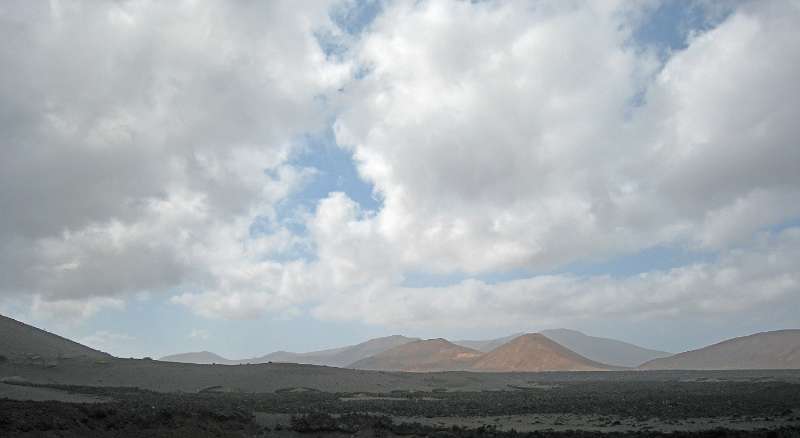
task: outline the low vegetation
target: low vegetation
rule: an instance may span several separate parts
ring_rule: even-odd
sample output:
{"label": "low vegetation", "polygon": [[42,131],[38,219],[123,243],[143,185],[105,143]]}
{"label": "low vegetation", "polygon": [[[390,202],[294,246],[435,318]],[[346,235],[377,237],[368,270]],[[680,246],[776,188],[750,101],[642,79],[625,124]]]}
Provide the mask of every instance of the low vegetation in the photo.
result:
{"label": "low vegetation", "polygon": [[[800,428],[800,384],[781,382],[649,382],[567,382],[519,390],[471,392],[395,391],[390,394],[333,393],[292,388],[276,393],[239,393],[206,391],[192,394],[160,393],[131,388],[47,386],[51,388],[111,398],[114,402],[91,404],[0,400],[0,436],[140,436],[167,433],[172,436],[266,436],[275,432],[299,436],[366,434],[370,436],[507,437],[527,436],[588,437],[598,436],[629,437],[661,435],[654,430],[600,431],[538,431],[525,434],[506,428],[502,430],[489,423],[478,427],[433,425],[422,420],[434,417],[485,417],[523,414],[608,415],[607,427],[620,423],[611,418],[648,419],[656,417],[667,423],[690,418],[732,417],[775,422],[769,430],[711,430],[676,433],[669,437],[798,436]],[[255,413],[282,414],[287,420],[270,426],[258,423]]]}

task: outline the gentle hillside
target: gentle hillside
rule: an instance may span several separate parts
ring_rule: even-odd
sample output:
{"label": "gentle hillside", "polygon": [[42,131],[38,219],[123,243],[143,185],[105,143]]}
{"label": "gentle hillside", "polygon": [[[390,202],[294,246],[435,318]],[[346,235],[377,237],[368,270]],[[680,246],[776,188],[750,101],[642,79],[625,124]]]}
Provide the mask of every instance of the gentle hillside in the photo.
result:
{"label": "gentle hillside", "polygon": [[97,358],[111,358],[108,354],[91,348],[70,340],[4,316],[0,315],[0,354],[10,359],[37,356],[44,358],[56,358],[77,357],[81,356]]}
{"label": "gentle hillside", "polygon": [[454,344],[473,349],[484,352],[488,352],[506,343],[523,334],[524,333],[518,333],[499,338],[486,340],[461,340],[453,341]]}
{"label": "gentle hillside", "polygon": [[421,340],[418,338],[411,338],[399,335],[391,336],[373,339],[347,348],[342,351],[331,358],[330,366],[336,366],[343,367],[365,358],[379,354],[396,347]]}
{"label": "gentle hillside", "polygon": [[201,352],[175,354],[163,357],[159,360],[166,361],[187,363],[206,364],[214,363],[221,364],[256,364],[272,362],[280,362],[343,367],[357,361],[409,342],[417,341],[419,339],[396,335],[372,339],[355,345],[304,353],[298,353],[283,351],[273,352],[260,357],[245,359],[227,359],[214,353],[205,351]]}
{"label": "gentle hillside", "polygon": [[563,346],[587,358],[600,363],[624,367],[636,367],[650,360],[671,356],[672,353],[643,348],[636,345],[612,339],[590,336],[584,334],[578,331],[566,329],[556,329],[552,330],[545,330],[539,333]]}
{"label": "gentle hillside", "polygon": [[330,365],[331,357],[350,347],[336,348],[303,353],[299,353],[284,351],[278,351],[254,358],[240,360],[241,363],[250,363],[255,364],[273,362],[296,363],[319,365]]}
{"label": "gentle hillside", "polygon": [[296,353],[282,352],[272,353],[253,360],[252,363],[261,363],[269,361],[276,362],[286,362],[330,366],[343,367],[357,361],[401,345],[418,340],[418,338],[411,338],[399,335],[393,335],[369,340],[358,344],[335,349],[304,353]]}
{"label": "gentle hillside", "polygon": [[161,361],[183,363],[206,364],[234,364],[239,362],[230,360],[211,352],[205,351],[199,352],[191,352],[171,355],[160,358]]}
{"label": "gentle hillside", "polygon": [[687,370],[738,369],[800,369],[800,329],[765,332],[731,339],[699,349],[678,354],[665,358],[653,360],[644,364],[639,368],[646,369],[683,369]]}
{"label": "gentle hillside", "polygon": [[349,368],[368,370],[397,371],[411,371],[418,372],[464,370],[471,368],[475,361],[484,354],[479,351],[454,344],[442,338],[422,340],[409,343],[396,347],[373,356],[360,360],[350,365]]}
{"label": "gentle hillside", "polygon": [[478,371],[523,372],[556,371],[584,371],[607,370],[613,367],[593,361],[574,352],[562,346],[541,334],[526,334],[520,336],[488,353],[478,360],[470,369]]}
{"label": "gentle hillside", "polygon": [[[539,332],[543,335],[571,350],[591,360],[606,364],[623,367],[635,367],[647,361],[672,355],[672,353],[648,349],[632,344],[612,339],[586,335],[578,331],[566,329],[555,329]],[[489,352],[523,334],[522,332],[501,338],[486,340],[464,340],[454,341],[455,344],[485,352]]]}

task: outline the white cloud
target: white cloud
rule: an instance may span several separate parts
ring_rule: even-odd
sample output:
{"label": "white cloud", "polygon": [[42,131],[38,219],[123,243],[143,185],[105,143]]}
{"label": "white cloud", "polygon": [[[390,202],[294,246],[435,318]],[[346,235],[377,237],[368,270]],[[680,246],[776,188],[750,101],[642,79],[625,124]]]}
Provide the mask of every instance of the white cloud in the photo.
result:
{"label": "white cloud", "polygon": [[745,5],[715,29],[692,39],[688,49],[673,56],[660,73],[646,95],[646,103],[636,119],[636,127],[647,145],[640,170],[632,169],[629,175],[643,182],[642,194],[657,200],[672,211],[667,220],[687,222],[689,236],[703,247],[720,248],[748,237],[760,228],[800,216],[800,175],[798,168],[800,149],[796,146],[800,128],[794,121],[800,118],[800,107],[791,103],[800,97],[800,87],[795,80],[800,62],[800,34],[796,25],[800,15],[800,4],[793,2],[753,2]]}
{"label": "white cloud", "polygon": [[210,334],[207,330],[203,329],[192,329],[188,336],[190,339],[197,340],[207,340],[210,338]]}
{"label": "white cloud", "polygon": [[[791,73],[797,72],[798,32],[791,24],[800,14],[795,6],[779,3],[745,5],[716,28],[689,41],[689,47],[661,64],[629,42],[642,13],[628,3],[576,5],[555,2],[534,8],[515,2],[475,3],[444,1],[394,3],[353,48],[354,59],[370,71],[367,76],[349,85],[339,104],[341,113],[336,122],[337,141],[353,150],[360,174],[373,185],[384,202],[378,211],[365,211],[341,192],[322,200],[307,225],[317,258],[271,284],[292,285],[279,294],[188,293],[173,299],[204,314],[240,317],[311,302],[315,317],[399,326],[463,327],[538,324],[609,318],[634,319],[755,312],[763,306],[789,303],[798,290],[796,267],[789,262],[798,250],[795,230],[753,244],[754,231],[800,215],[799,173],[790,171],[796,166],[796,105],[786,104],[785,95],[798,95]],[[487,274],[519,268],[542,271],[571,262],[632,253],[657,244],[719,249],[719,260],[631,278],[548,276],[491,284],[472,279],[447,287],[411,288],[401,286],[410,272]],[[278,306],[267,298],[295,297],[296,301]],[[737,102],[758,103],[742,111]]]}
{"label": "white cloud", "polygon": [[609,233],[598,210],[606,191],[624,182],[601,177],[618,172],[621,139],[628,103],[640,91],[655,62],[626,45],[631,30],[621,15],[608,10],[609,2],[580,8],[562,2],[539,8],[511,2],[472,4],[460,2],[437,1],[418,4],[402,3],[382,16],[358,48],[358,60],[372,69],[367,77],[353,85],[336,128],[339,143],[352,146],[362,174],[372,182],[384,198],[384,207],[376,219],[382,237],[397,245],[405,263],[430,270],[484,272],[527,266],[555,265],[582,254],[629,248],[634,235]]}
{"label": "white cloud", "polygon": [[[314,272],[326,294],[313,312],[320,318],[355,319],[378,324],[464,327],[611,318],[636,318],[764,312],[762,305],[793,305],[798,292],[796,231],[783,233],[752,247],[755,232],[800,216],[800,148],[795,147],[800,136],[800,88],[794,78],[800,71],[800,6],[791,2],[757,2],[745,4],[713,30],[690,37],[688,49],[673,54],[662,67],[629,41],[640,14],[624,9],[635,5],[545,3],[541,8],[513,2],[468,3],[443,0],[417,3],[398,2],[381,16],[354,50],[356,60],[369,68],[369,75],[349,86],[336,127],[337,140],[353,150],[361,175],[373,184],[384,202],[379,212],[365,212],[343,194],[336,193],[321,202],[310,225],[319,253]],[[410,288],[400,286],[410,272],[478,274],[523,268],[541,272],[569,263],[631,253],[657,245],[720,250],[719,261],[631,278],[544,276],[496,284],[469,279],[450,287]]]}
{"label": "white cloud", "polygon": [[370,323],[403,328],[466,329],[477,327],[523,328],[555,326],[601,320],[612,320],[622,324],[649,319],[706,318],[768,312],[770,308],[797,308],[800,304],[800,273],[795,262],[800,258],[800,228],[792,228],[773,236],[763,236],[746,247],[723,252],[716,261],[689,265],[665,271],[653,271],[630,277],[593,276],[579,277],[566,274],[534,276],[530,278],[493,284],[471,279],[446,287],[412,288],[394,285],[389,289],[377,283],[342,293],[318,306],[314,314],[323,319],[346,320],[358,319]]}
{"label": "white cloud", "polygon": [[30,309],[31,316],[36,320],[55,320],[63,323],[84,320],[105,309],[111,309],[120,310],[125,308],[125,302],[118,298],[108,297],[92,297],[77,299],[44,299],[37,294],[32,297],[32,301]]}
{"label": "white cloud", "polygon": [[[796,305],[798,238],[796,228],[762,238],[757,232],[800,216],[799,126],[800,5],[790,1],[744,3],[709,32],[690,35],[687,48],[662,61],[632,40],[651,4],[623,2],[473,2],[433,0],[422,2],[392,2],[363,34],[340,38],[349,45],[340,60],[326,58],[313,35],[319,28],[334,33],[324,1],[299,10],[291,1],[248,4],[131,2],[90,8],[78,3],[50,9],[28,3],[2,7],[0,62],[13,67],[0,72],[0,126],[6,134],[0,149],[0,204],[15,207],[0,217],[0,292],[31,295],[41,311],[86,317],[104,307],[123,306],[123,297],[172,291],[171,301],[206,317],[253,318],[266,313],[291,316],[310,308],[317,318],[354,320],[398,326],[470,327],[612,318],[642,318],[758,312],[770,306]],[[330,193],[305,219],[309,235],[299,235],[280,223],[275,208],[315,174],[290,164],[297,136],[322,127],[334,113],[336,141],[353,152],[359,173],[383,201],[378,211],[366,211],[343,193]],[[718,251],[719,260],[630,278],[554,275],[490,284],[472,278],[447,287],[412,288],[402,286],[412,272],[474,276],[517,270],[545,272],[569,263],[634,253],[656,245]],[[253,235],[249,227],[256,218],[270,224],[271,233]],[[299,247],[312,255],[300,261],[280,257]]]}
{"label": "white cloud", "polygon": [[[300,9],[291,1],[246,4],[132,1],[103,4],[7,2],[0,7],[0,62],[5,66],[0,76],[0,210],[0,293],[36,296],[35,308],[70,307],[70,315],[89,316],[103,303],[122,301],[126,295],[159,292],[182,287],[213,291],[273,293],[268,281],[280,267],[264,260],[300,244],[302,239],[281,228],[274,207],[307,181],[313,172],[287,164],[299,135],[324,127],[327,108],[318,97],[336,89],[349,74],[349,65],[328,60],[316,41],[315,31],[327,28],[335,31],[327,15],[329,4],[321,1]],[[272,233],[251,239],[248,228],[256,218],[271,225]]]}
{"label": "white cloud", "polygon": [[[675,53],[659,72],[653,58],[630,43],[638,14],[624,10],[635,5],[603,3],[577,6],[563,2],[537,7],[511,2],[470,3],[441,0],[390,7],[355,50],[357,61],[371,69],[367,78],[352,84],[336,126],[338,142],[352,147],[361,172],[384,198],[384,205],[367,228],[395,252],[405,267],[440,272],[490,272],[517,268],[546,269],[580,259],[630,252],[655,245],[690,242],[721,249],[759,229],[800,215],[800,151],[797,147],[800,88],[795,80],[800,59],[797,27],[798,6],[790,2],[748,4],[711,31],[693,38],[685,51]],[[633,105],[641,90],[646,90],[642,105]]]}

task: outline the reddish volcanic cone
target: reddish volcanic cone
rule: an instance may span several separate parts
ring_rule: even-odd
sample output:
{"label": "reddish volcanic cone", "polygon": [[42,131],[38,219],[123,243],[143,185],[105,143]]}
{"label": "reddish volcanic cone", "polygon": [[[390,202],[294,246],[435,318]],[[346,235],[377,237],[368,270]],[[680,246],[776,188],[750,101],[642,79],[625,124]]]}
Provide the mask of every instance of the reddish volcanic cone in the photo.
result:
{"label": "reddish volcanic cone", "polygon": [[444,339],[438,338],[407,343],[367,358],[358,361],[348,366],[352,368],[370,370],[427,372],[435,371],[467,370],[484,354],[476,350],[456,345]]}
{"label": "reddish volcanic cone", "polygon": [[596,362],[584,357],[537,333],[522,335],[486,354],[473,365],[471,369],[477,371],[516,372],[566,371],[586,371],[609,370],[613,367]]}

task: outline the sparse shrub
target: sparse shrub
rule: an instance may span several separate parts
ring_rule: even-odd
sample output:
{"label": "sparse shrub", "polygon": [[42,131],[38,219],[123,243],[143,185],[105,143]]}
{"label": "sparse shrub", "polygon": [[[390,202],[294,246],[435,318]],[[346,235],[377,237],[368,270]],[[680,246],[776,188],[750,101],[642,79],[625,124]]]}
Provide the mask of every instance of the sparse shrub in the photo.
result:
{"label": "sparse shrub", "polygon": [[335,418],[328,414],[324,413],[311,413],[304,415],[291,417],[290,421],[291,429],[297,432],[331,432],[337,430],[337,423]]}

